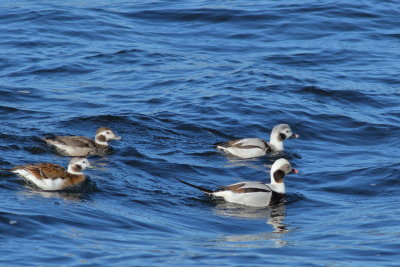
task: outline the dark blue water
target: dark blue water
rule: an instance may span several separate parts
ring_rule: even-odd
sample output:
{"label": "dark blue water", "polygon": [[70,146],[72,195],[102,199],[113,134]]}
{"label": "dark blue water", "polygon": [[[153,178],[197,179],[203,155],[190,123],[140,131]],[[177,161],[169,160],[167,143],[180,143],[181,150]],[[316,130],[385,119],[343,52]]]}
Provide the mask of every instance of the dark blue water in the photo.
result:
{"label": "dark blue water", "polygon": [[[0,2],[0,168],[6,169],[18,164],[37,162],[53,162],[66,166],[68,159],[57,155],[39,139],[49,133],[92,136],[99,126],[109,126],[123,137],[123,141],[113,143],[113,152],[106,157],[89,158],[96,168],[87,171],[92,185],[82,193],[46,193],[28,186],[14,175],[2,171],[0,178],[0,266],[137,265],[180,265],[247,266],[252,265],[357,266],[398,265],[400,245],[400,156],[400,9],[397,1],[141,1],[137,3],[130,1],[5,1]],[[288,204],[268,209],[254,209],[209,200],[199,192],[176,181],[176,177],[211,188],[244,180],[266,180],[269,174],[267,167],[274,159],[232,160],[215,151],[211,144],[237,137],[268,137],[272,126],[287,122],[302,138],[286,142],[286,156],[301,173],[287,177]]]}

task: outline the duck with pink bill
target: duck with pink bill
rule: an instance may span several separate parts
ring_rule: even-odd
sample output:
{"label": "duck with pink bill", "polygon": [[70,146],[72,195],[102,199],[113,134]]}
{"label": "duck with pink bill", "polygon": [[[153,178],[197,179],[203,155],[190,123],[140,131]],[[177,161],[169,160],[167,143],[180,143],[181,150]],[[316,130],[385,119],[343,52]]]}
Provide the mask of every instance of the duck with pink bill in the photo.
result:
{"label": "duck with pink bill", "polygon": [[264,207],[274,205],[280,202],[286,192],[285,188],[284,177],[291,173],[298,173],[298,170],[293,168],[288,160],[282,158],[275,161],[271,167],[270,178],[271,183],[267,184],[257,181],[245,181],[226,186],[223,186],[216,190],[211,190],[204,187],[195,185],[177,178],[177,180],[185,184],[200,190],[213,198],[221,198],[228,202],[255,207]]}

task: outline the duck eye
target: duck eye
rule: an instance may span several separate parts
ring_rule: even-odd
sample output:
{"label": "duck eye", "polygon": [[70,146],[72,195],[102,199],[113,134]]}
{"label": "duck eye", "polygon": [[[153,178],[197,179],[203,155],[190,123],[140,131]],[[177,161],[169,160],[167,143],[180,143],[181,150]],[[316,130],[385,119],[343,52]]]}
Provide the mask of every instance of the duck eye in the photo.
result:
{"label": "duck eye", "polygon": [[110,132],[106,132],[106,134],[110,134]]}

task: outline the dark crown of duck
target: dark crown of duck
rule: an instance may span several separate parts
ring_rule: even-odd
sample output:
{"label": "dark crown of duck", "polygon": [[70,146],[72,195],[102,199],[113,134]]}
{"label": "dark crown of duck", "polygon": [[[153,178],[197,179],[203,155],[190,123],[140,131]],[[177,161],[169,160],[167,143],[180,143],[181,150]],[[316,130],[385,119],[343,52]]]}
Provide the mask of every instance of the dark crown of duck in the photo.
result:
{"label": "dark crown of duck", "polygon": [[108,127],[101,127],[97,129],[96,134],[96,135],[100,134],[100,133],[108,130],[109,131],[113,131]]}

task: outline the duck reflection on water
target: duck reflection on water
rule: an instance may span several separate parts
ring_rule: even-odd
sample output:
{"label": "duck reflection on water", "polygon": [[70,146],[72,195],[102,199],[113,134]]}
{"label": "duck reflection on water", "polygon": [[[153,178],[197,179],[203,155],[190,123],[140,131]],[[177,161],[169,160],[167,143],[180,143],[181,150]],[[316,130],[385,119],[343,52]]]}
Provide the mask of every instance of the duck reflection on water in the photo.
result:
{"label": "duck reflection on water", "polygon": [[218,201],[215,207],[215,213],[220,216],[233,217],[246,220],[256,220],[263,219],[267,224],[272,226],[271,232],[267,230],[264,232],[235,235],[223,235],[218,238],[219,245],[226,247],[250,247],[252,248],[265,247],[266,242],[254,243],[254,241],[268,241],[272,242],[271,247],[283,247],[288,243],[282,239],[283,235],[290,231],[284,221],[286,213],[286,206],[283,204],[265,208],[251,208],[236,204],[223,201]]}

